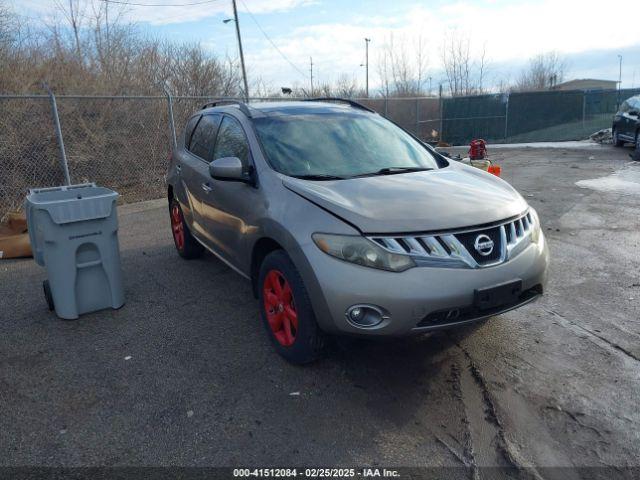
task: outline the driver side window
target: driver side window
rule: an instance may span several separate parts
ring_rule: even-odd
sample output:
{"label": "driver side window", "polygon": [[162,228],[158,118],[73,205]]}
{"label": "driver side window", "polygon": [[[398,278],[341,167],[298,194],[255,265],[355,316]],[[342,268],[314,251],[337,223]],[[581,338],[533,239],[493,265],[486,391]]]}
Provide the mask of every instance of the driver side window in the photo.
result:
{"label": "driver side window", "polygon": [[236,157],[240,159],[244,167],[249,166],[249,145],[243,130],[239,122],[229,116],[225,116],[220,126],[214,151],[213,160],[226,157]]}

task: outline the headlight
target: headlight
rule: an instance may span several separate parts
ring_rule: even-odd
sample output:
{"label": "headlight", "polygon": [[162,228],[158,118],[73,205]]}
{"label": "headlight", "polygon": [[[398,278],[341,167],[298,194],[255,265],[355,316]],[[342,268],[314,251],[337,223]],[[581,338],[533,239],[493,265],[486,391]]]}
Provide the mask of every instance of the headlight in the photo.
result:
{"label": "headlight", "polygon": [[539,243],[541,232],[541,225],[539,217],[537,213],[533,207],[530,207],[531,216],[532,220],[532,225],[531,240],[535,243]]}
{"label": "headlight", "polygon": [[312,235],[313,240],[318,247],[327,254],[345,261],[373,268],[397,272],[404,271],[415,266],[414,261],[408,256],[390,253],[386,251],[371,241],[361,236],[336,235],[328,234],[316,233]]}

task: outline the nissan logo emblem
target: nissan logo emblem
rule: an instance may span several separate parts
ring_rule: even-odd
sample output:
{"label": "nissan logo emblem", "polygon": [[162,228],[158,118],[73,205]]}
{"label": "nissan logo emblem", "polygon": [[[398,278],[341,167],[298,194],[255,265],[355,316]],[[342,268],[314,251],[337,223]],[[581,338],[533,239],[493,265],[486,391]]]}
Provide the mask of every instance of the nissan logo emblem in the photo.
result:
{"label": "nissan logo emblem", "polygon": [[487,256],[491,254],[493,250],[494,246],[494,242],[485,234],[481,234],[476,237],[474,244],[474,248],[479,254],[483,256]]}

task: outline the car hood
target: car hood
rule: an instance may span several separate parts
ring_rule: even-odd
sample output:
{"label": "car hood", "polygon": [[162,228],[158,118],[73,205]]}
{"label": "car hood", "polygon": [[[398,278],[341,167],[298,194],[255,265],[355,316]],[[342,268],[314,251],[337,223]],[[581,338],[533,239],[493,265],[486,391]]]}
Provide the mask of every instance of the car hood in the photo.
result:
{"label": "car hood", "polygon": [[527,208],[527,204],[514,188],[504,181],[481,170],[452,162],[448,167],[439,170],[331,181],[312,181],[283,176],[284,186],[305,198],[357,227],[363,233],[400,233],[445,230],[491,223],[521,214]]}

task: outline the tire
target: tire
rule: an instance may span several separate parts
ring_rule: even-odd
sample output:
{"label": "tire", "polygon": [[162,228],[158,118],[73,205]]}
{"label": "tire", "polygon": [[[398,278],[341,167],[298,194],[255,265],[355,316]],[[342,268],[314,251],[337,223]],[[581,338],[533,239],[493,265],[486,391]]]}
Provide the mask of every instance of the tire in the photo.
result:
{"label": "tire", "polygon": [[300,365],[309,363],[318,359],[323,353],[325,341],[324,335],[317,324],[315,316],[308,294],[301,277],[288,255],[282,250],[276,250],[268,255],[261,264],[258,281],[260,311],[262,322],[275,349],[284,359],[293,364]]}
{"label": "tire", "polygon": [[185,221],[180,204],[174,197],[169,204],[169,211],[173,238],[176,249],[179,255],[186,259],[192,259],[199,258],[203,253],[204,247],[199,243],[193,237]]}
{"label": "tire", "polygon": [[633,160],[638,161],[640,162],[640,131],[636,133],[635,142],[634,152],[632,155]]}
{"label": "tire", "polygon": [[54,301],[52,295],[49,282],[48,280],[44,280],[43,283],[43,288],[44,294],[48,307],[49,311],[54,311],[55,307]]}
{"label": "tire", "polygon": [[620,147],[624,146],[624,141],[620,140],[618,137],[618,133],[616,128],[613,128],[612,133],[612,141],[614,146],[616,147]]}

